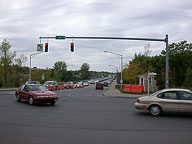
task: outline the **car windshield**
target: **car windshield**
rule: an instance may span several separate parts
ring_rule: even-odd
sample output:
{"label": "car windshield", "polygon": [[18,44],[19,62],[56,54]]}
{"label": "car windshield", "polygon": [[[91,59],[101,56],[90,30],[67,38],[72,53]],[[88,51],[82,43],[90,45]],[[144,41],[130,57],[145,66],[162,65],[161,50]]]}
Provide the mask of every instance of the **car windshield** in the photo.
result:
{"label": "car windshield", "polygon": [[45,86],[39,85],[32,85],[30,86],[29,87],[29,91],[48,91],[48,90]]}
{"label": "car windshield", "polygon": [[149,96],[153,96],[158,94],[163,90],[158,90],[160,91],[157,91],[149,95]]}

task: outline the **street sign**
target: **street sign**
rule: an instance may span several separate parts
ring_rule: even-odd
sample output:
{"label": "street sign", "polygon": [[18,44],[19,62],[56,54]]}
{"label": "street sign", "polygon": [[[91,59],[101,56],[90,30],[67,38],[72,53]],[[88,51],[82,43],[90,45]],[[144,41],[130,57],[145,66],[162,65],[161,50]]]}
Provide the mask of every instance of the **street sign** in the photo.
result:
{"label": "street sign", "polygon": [[153,72],[149,73],[149,76],[156,76],[158,74],[156,73]]}
{"label": "street sign", "polygon": [[43,51],[43,44],[37,44],[37,51]]}
{"label": "street sign", "polygon": [[61,36],[57,36],[54,38],[59,39],[65,39],[65,36],[63,36],[59,35]]}

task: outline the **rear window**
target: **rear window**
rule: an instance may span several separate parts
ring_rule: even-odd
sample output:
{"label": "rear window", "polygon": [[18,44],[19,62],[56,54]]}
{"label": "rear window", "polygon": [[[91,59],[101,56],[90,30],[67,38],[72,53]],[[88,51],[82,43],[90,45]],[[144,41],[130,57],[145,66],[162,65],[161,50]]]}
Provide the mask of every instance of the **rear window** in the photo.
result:
{"label": "rear window", "polygon": [[102,85],[102,83],[97,83],[97,85]]}

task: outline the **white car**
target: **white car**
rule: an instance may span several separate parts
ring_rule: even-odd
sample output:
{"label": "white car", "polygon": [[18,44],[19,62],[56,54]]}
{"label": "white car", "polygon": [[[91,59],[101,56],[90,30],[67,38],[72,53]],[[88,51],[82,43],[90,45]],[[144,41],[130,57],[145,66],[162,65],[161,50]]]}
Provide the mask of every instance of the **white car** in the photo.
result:
{"label": "white car", "polygon": [[89,83],[86,81],[84,81],[83,85],[85,86],[89,86]]}
{"label": "white car", "polygon": [[150,112],[152,114],[150,115],[156,116],[160,115],[163,112],[171,112],[192,113],[192,91],[185,89],[178,89],[174,88],[176,89],[166,89],[158,91],[148,96],[143,96],[145,97],[138,98],[135,104],[135,108],[139,110],[146,110]]}

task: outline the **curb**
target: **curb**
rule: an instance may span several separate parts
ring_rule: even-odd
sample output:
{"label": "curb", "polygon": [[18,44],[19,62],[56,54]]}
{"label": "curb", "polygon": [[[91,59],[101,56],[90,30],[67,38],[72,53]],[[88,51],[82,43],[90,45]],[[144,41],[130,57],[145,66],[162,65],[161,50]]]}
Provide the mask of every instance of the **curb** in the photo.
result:
{"label": "curb", "polygon": [[117,98],[128,98],[137,99],[137,98],[145,96],[146,95],[131,95],[123,94],[119,95],[107,94],[104,92],[103,91],[103,96],[105,96]]}

